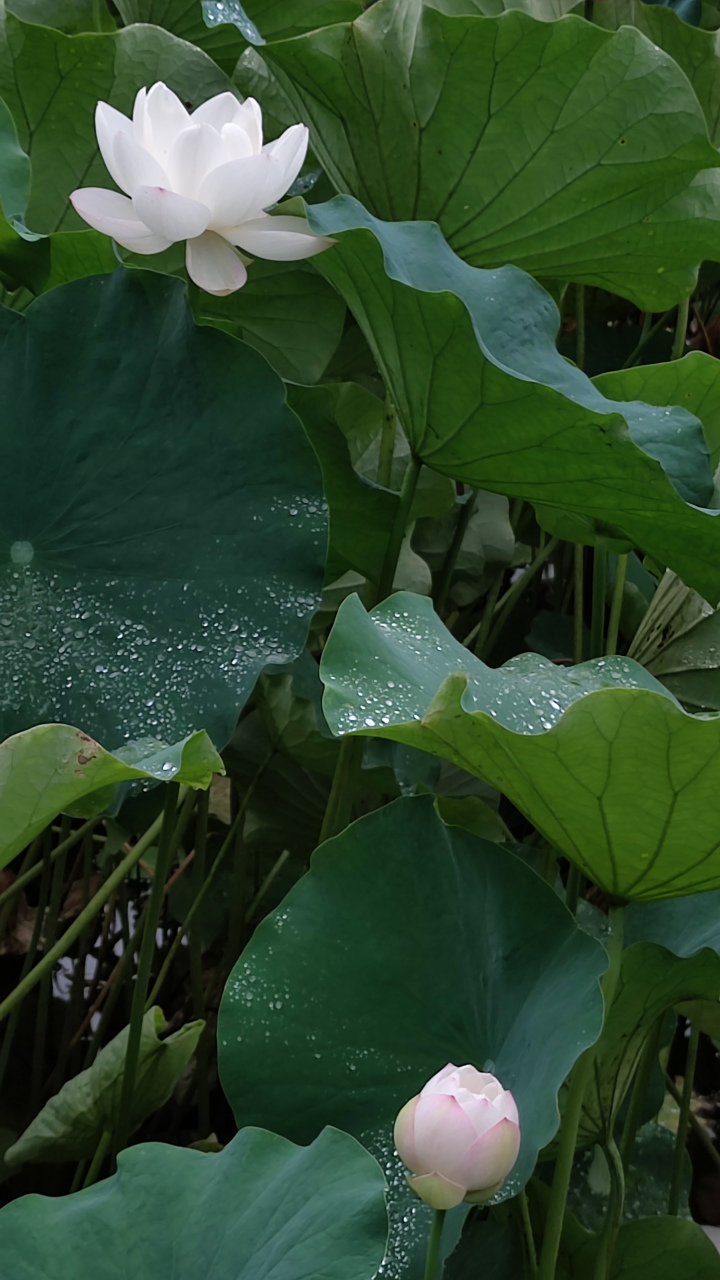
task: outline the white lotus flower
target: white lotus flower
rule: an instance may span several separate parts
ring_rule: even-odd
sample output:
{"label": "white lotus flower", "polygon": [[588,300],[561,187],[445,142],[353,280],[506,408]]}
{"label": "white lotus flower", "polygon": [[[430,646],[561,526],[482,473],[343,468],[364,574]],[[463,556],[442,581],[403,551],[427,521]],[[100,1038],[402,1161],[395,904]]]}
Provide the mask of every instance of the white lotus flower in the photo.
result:
{"label": "white lotus flower", "polygon": [[80,188],[69,196],[74,208],[87,223],[132,252],[147,255],[161,252],[177,241],[186,241],[186,268],[191,279],[208,293],[223,295],[236,291],[247,281],[247,266],[233,245],[254,256],[277,261],[304,259],[329,247],[331,240],[314,236],[305,218],[283,216],[271,217],[264,211],[283,197],[300,172],[308,147],[308,130],[302,123],[290,127],[274,142],[263,145],[261,108],[253,98],[241,103],[229,92],[215,96],[190,113],[164,83],[157,83],[149,90],[141,89],[135,99],[132,121],[103,101],[97,104],[95,122],[98,144],[109,173],[124,194],[100,188]]}

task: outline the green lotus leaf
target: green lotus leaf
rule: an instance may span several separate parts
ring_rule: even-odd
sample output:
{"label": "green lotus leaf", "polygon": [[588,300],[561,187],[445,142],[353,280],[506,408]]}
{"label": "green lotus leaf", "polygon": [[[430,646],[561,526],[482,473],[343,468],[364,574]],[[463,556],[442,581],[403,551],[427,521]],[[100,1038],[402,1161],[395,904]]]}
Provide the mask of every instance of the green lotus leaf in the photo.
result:
{"label": "green lotus leaf", "polygon": [[496,17],[446,15],[430,0],[380,0],[358,20],[263,48],[298,116],[311,126],[313,147],[337,190],[356,196],[374,215],[388,220],[429,219],[437,221],[452,248],[472,265],[492,268],[512,262],[539,277],[569,279],[610,289],[646,309],[665,310],[691,291],[701,261],[720,254],[719,173],[700,104],[676,62],[632,26],[611,33],[573,16],[551,24],[516,11]]}
{"label": "green lotus leaf", "polygon": [[[5,1154],[5,1162],[11,1166],[29,1162],[75,1161],[92,1158],[104,1132],[115,1132],[120,1119],[120,1106],[129,1027],[125,1028],[102,1048],[91,1066],[66,1082],[57,1094],[48,1101],[21,1136]],[[167,1101],[194,1052],[204,1025],[204,1021],[193,1021],[161,1039],[167,1024],[161,1008],[153,1007],[144,1014],[128,1132],[134,1133],[146,1118]]]}
{"label": "green lotus leaf", "polygon": [[202,726],[219,746],[224,745],[259,672],[268,661],[290,661],[304,646],[308,620],[318,601],[324,563],[325,517],[319,469],[298,421],[286,407],[283,384],[261,356],[230,336],[193,323],[182,282],[147,272],[119,272],[63,286],[39,298],[24,315],[0,311],[3,344],[0,369],[8,405],[0,429],[0,684],[4,691],[0,731],[9,734],[52,719],[78,725],[111,748],[148,735],[172,743]]}
{"label": "green lotus leaf", "polygon": [[60,813],[76,807],[84,798],[123,782],[136,780],[169,781],[204,789],[209,786],[213,773],[225,772],[222,762],[205,732],[194,733],[183,742],[159,748],[158,744],[146,744],[144,752],[111,754],[81,730],[62,724],[44,724],[14,735],[0,744],[0,868],[4,866]]}
{"label": "green lotus leaf", "polygon": [[594,385],[611,400],[641,401],[654,406],[678,405],[686,409],[701,421],[707,445],[710,451],[711,468],[714,474],[720,462],[720,363],[713,357],[702,352],[691,352],[682,359],[661,364],[647,365],[601,374],[593,379]]}
{"label": "green lotus leaf", "polygon": [[601,28],[615,32],[620,26],[631,25],[639,30],[658,47],[670,55],[686,74],[703,109],[710,137],[716,146],[720,142],[720,84],[718,79],[719,61],[719,45],[716,31],[702,30],[686,21],[669,6],[662,3],[645,4],[638,0],[604,0],[593,10],[593,20]]}
{"label": "green lotus leaf", "polygon": [[560,317],[549,295],[536,282],[513,266],[487,272],[468,266],[452,252],[432,223],[380,223],[350,197],[339,197],[326,204],[307,206],[312,228],[336,239],[335,247],[315,259],[316,267],[342,294],[364,330],[414,453],[429,467],[475,487],[515,496],[592,520],[599,533],[617,533],[672,568],[710,600],[720,599],[720,521],[715,513],[697,510],[711,500],[711,471],[701,425],[686,409],[607,400],[585,376],[561,357],[554,346]]}
{"label": "green lotus leaf", "polygon": [[270,1276],[280,1280],[372,1280],[382,1260],[387,1234],[383,1176],[375,1161],[349,1136],[328,1128],[309,1148],[299,1148],[272,1133],[245,1129],[218,1153],[209,1154],[159,1143],[139,1144],[118,1155],[118,1174],[84,1191],[65,1197],[25,1196],[2,1209],[3,1268],[17,1280],[32,1280],[52,1274],[53,1280],[93,1280],[112,1275],[114,1280],[192,1280],[211,1275],[247,1280]]}
{"label": "green lotus leaf", "polygon": [[6,9],[25,22],[51,27],[70,35],[86,32],[97,32],[99,23],[102,30],[116,30],[116,24],[104,0],[98,4],[90,0],[7,0]]}
{"label": "green lotus leaf", "polygon": [[356,596],[344,601],[323,654],[320,674],[326,686],[323,710],[333,731],[385,737],[443,756],[506,794],[548,840],[609,894],[625,899],[654,900],[720,887],[720,822],[715,801],[716,771],[720,756],[720,719],[689,716],[664,686],[631,659],[601,658],[566,670],[532,653],[515,658],[496,671],[487,667],[452,638],[427,600],[400,592],[367,615]]}
{"label": "green lotus leaf", "polygon": [[[677,1280],[678,1275],[692,1276],[693,1280],[720,1280],[720,1254],[697,1223],[676,1217],[652,1217],[623,1223],[619,1229],[609,1280],[645,1280],[649,1275],[655,1280]],[[571,1280],[583,1280],[592,1274],[597,1247],[597,1237],[589,1237],[586,1243],[572,1255]]]}
{"label": "green lotus leaf", "polygon": [[448,1061],[492,1070],[514,1094],[519,1108],[523,1142],[519,1160],[502,1193],[510,1196],[530,1176],[538,1151],[558,1128],[557,1090],[579,1053],[597,1038],[603,1017],[598,981],[607,964],[604,949],[580,930],[549,887],[509,851],[440,822],[429,796],[398,800],[357,822],[315,852],[310,871],[256,931],[227,983],[219,1016],[219,1067],[225,1092],[241,1125],[272,1116],[278,1131],[305,1142],[326,1123],[337,1124],[369,1143],[393,1169],[391,1133],[400,1106]]}
{"label": "green lotus leaf", "polygon": [[26,220],[33,232],[69,231],[86,226],[68,203],[69,193],[81,186],[112,187],[112,182],[98,151],[94,126],[95,104],[102,99],[129,115],[137,90],[161,79],[187,103],[196,106],[211,96],[232,89],[231,82],[206,54],[158,27],[136,25],[114,33],[67,35],[47,27],[25,23],[8,13],[0,26],[0,94],[13,116],[21,145],[31,159],[33,178]]}

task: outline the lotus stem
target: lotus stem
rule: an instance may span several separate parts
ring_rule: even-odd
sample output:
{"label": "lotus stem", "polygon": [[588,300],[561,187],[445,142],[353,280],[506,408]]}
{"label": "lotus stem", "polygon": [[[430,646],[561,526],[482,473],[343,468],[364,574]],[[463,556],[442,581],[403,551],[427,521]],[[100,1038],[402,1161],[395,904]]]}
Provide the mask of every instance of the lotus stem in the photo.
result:
{"label": "lotus stem", "polygon": [[668,1215],[677,1216],[679,1210],[688,1123],[690,1113],[695,1071],[698,1053],[700,1030],[699,1024],[696,1020],[691,1023],[682,1093],[681,1097],[675,1146],[673,1168],[668,1203]]}
{"label": "lotus stem", "polygon": [[435,1209],[429,1238],[424,1276],[424,1280],[436,1280],[438,1272],[439,1254],[443,1228],[447,1210]]}

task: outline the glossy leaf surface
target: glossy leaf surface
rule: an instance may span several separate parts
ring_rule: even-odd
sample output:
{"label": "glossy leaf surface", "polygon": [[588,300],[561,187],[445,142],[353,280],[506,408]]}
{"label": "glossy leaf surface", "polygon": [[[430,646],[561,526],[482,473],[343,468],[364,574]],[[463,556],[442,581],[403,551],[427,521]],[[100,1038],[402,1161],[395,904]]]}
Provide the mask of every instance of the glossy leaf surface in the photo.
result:
{"label": "glossy leaf surface", "polygon": [[385,223],[373,218],[353,198],[343,197],[307,209],[312,228],[337,239],[337,245],[315,259],[316,268],[336,285],[363,328],[413,450],[428,467],[476,487],[519,497],[591,519],[599,531],[618,530],[712,600],[720,599],[720,519],[699,509],[712,499],[708,450],[698,420],[683,409],[607,400],[581,372],[562,359],[554,345],[560,318],[551,297],[532,279],[512,266],[489,272],[472,268],[451,252],[437,228],[425,223]]}
{"label": "glossy leaf surface", "polygon": [[1,365],[8,406],[0,432],[0,684],[7,691],[1,721],[6,735],[50,719],[75,723],[113,749],[129,739],[152,736],[171,743],[202,726],[223,746],[260,670],[269,661],[288,661],[301,649],[322,580],[325,546],[325,517],[318,464],[297,420],[286,407],[283,385],[261,356],[225,334],[194,325],[181,282],[152,274],[121,272],[56,289],[33,304],[26,314],[0,313],[4,339]]}
{"label": "glossy leaf surface", "polygon": [[[66,1082],[60,1091],[48,1101],[18,1140],[5,1154],[6,1163],[13,1165],[36,1161],[59,1162],[92,1158],[103,1133],[116,1131],[120,1117],[119,1109],[129,1028],[126,1027],[101,1049],[92,1066]],[[189,1022],[161,1040],[159,1035],[166,1030],[166,1022],[160,1007],[148,1009],[143,1019],[137,1070],[130,1113],[129,1132],[133,1133],[145,1119],[167,1101],[194,1052],[204,1025],[202,1021]]]}
{"label": "glossy leaf surface", "polygon": [[327,1123],[336,1123],[358,1136],[372,1132],[376,1149],[391,1153],[391,1128],[399,1107],[448,1061],[494,1071],[517,1100],[523,1139],[519,1161],[503,1192],[511,1195],[530,1175],[538,1151],[558,1128],[556,1093],[573,1061],[599,1033],[603,1006],[598,981],[607,964],[604,950],[580,930],[550,889],[525,865],[502,848],[442,824],[429,797],[399,800],[358,822],[315,853],[311,870],[258,928],[227,984],[220,1013],[219,1048],[221,1081],[240,1124],[271,1119],[279,1131],[305,1141]]}
{"label": "glossy leaf surface", "polygon": [[257,1130],[244,1130],[218,1154],[207,1154],[159,1143],[141,1144],[119,1154],[117,1175],[70,1197],[26,1196],[3,1209],[0,1220],[3,1242],[3,1266],[18,1280],[36,1280],[39,1275],[52,1275],[53,1280],[94,1280],[111,1274],[116,1280],[195,1280],[204,1275],[249,1280],[272,1275],[273,1280],[314,1280],[321,1273],[325,1280],[372,1280],[383,1257],[387,1231],[382,1174],[376,1163],[351,1137],[328,1129],[308,1149],[299,1148],[274,1134]]}
{"label": "glossy leaf surface", "polygon": [[140,750],[112,755],[81,730],[62,724],[43,724],[17,734],[0,743],[0,867],[5,865],[61,812],[75,807],[85,797],[130,780],[172,781],[206,789],[214,772],[223,772],[222,762],[205,732],[198,732],[171,747],[149,742]]}
{"label": "glossy leaf surface", "polygon": [[327,687],[323,711],[336,733],[358,732],[394,739],[447,758],[504,792],[550,841],[608,893],[628,899],[650,900],[720,887],[720,827],[715,800],[717,762],[720,758],[720,718],[702,719],[687,714],[665,688],[636,663],[624,658],[598,659],[567,670],[527,653],[493,671],[453,640],[426,600],[400,592],[368,615],[355,596],[344,602],[324,653],[320,672]]}
{"label": "glossy leaf surface", "polygon": [[416,0],[383,0],[351,25],[333,27],[264,49],[298,115],[311,125],[314,148],[337,189],[358,197],[376,216],[395,221],[413,218],[436,220],[454,250],[475,266],[498,267],[512,261],[538,277],[571,279],[607,288],[645,308],[664,310],[691,290],[700,261],[717,256],[720,237],[717,203],[720,176],[700,106],[677,63],[631,26],[610,34],[573,16],[551,24],[516,11],[492,18],[437,11],[445,6]]}

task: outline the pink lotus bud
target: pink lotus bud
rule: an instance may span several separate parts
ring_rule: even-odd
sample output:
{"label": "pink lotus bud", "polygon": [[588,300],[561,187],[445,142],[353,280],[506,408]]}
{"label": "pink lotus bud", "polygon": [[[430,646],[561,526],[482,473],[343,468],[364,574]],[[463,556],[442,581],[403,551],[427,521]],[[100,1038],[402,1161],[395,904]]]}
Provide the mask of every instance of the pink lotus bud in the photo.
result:
{"label": "pink lotus bud", "polygon": [[434,1076],[400,1111],[395,1122],[394,1139],[398,1154],[412,1172],[407,1181],[417,1195],[434,1209],[451,1209],[465,1200],[479,1204],[497,1192],[516,1162],[520,1145],[520,1133],[517,1108],[511,1092],[504,1090],[493,1074],[479,1072],[469,1064],[458,1068],[451,1062]]}

